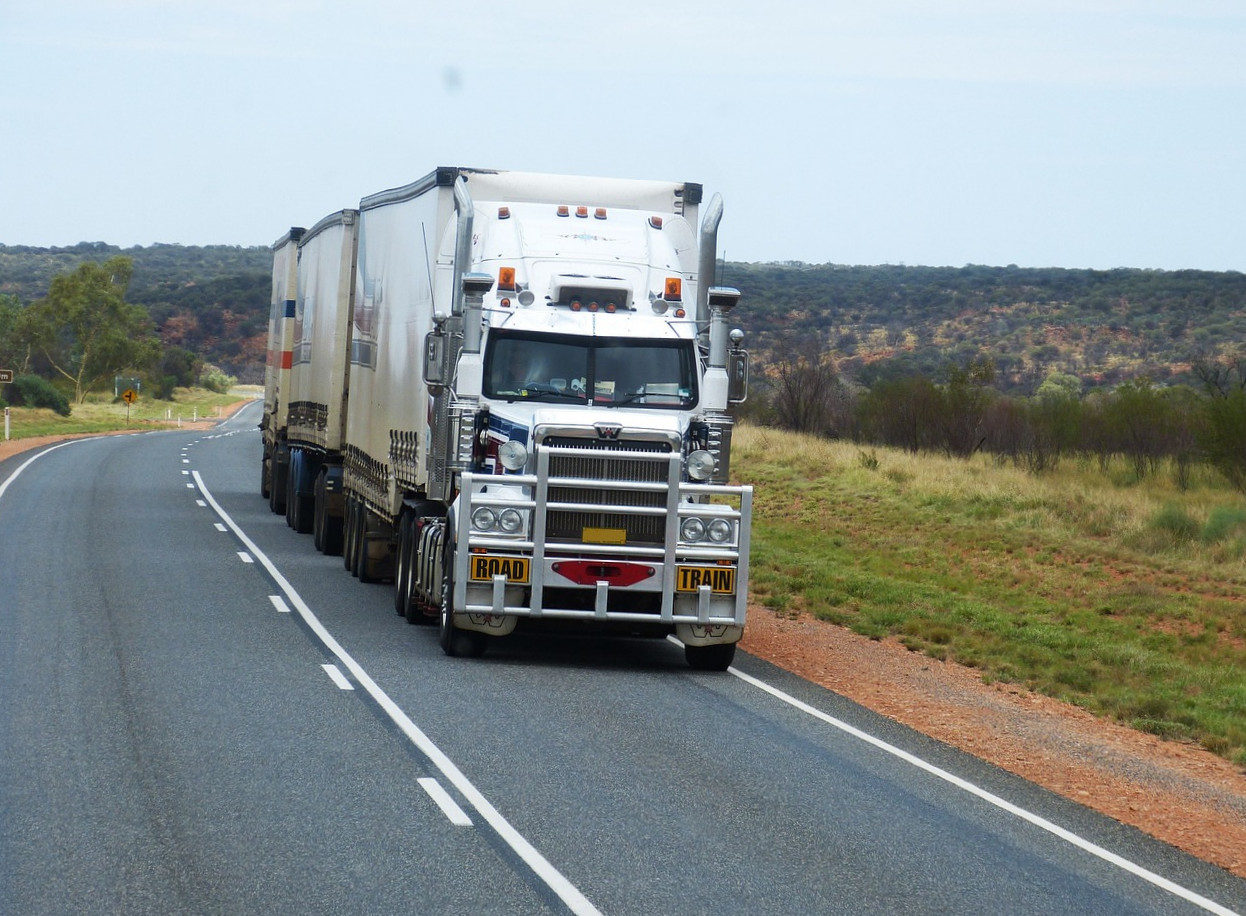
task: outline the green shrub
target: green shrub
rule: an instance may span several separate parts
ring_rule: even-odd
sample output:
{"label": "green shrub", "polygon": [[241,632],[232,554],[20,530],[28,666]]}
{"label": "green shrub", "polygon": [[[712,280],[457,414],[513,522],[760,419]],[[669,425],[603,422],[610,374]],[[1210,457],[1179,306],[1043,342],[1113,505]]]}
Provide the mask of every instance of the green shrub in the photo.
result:
{"label": "green shrub", "polygon": [[34,375],[23,375],[17,377],[9,387],[9,391],[15,399],[14,403],[21,406],[36,408],[40,407],[50,409],[62,416],[69,416],[71,412],[68,400],[47,379]]}
{"label": "green shrub", "polygon": [[203,368],[199,381],[201,386],[216,393],[225,394],[237,383],[236,378],[227,374],[217,366],[207,364]]}
{"label": "green shrub", "polygon": [[1222,542],[1237,534],[1246,531],[1246,509],[1234,506],[1220,506],[1213,509],[1201,532],[1201,539],[1204,543],[1213,544]]}
{"label": "green shrub", "polygon": [[1175,543],[1188,543],[1199,537],[1201,528],[1198,522],[1184,507],[1174,504],[1169,504],[1157,513],[1150,521],[1150,526],[1169,535]]}

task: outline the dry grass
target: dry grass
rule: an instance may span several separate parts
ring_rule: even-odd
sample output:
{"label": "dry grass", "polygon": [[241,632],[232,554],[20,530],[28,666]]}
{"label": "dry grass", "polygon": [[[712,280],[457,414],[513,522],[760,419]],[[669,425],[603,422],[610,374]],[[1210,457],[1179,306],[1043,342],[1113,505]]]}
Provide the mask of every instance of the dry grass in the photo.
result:
{"label": "dry grass", "polygon": [[897,637],[914,650],[980,667],[986,678],[1018,682],[1160,735],[1191,740],[1246,764],[1246,501],[1209,470],[1197,470],[1183,491],[1165,471],[1137,482],[1120,466],[1101,470],[1097,461],[1066,461],[1056,470],[1038,476],[980,455],[968,461],[875,448],[744,426],[734,434],[734,474],[756,484],[752,586],[757,599],[781,612],[803,610],[876,638]]}

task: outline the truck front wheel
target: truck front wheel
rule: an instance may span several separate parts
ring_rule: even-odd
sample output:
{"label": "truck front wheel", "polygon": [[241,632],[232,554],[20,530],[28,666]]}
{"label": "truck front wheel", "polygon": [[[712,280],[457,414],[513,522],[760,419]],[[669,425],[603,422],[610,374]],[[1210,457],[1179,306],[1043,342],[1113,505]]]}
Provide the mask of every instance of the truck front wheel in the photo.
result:
{"label": "truck front wheel", "polygon": [[726,671],[733,661],[736,648],[736,643],[718,643],[709,645],[699,646],[685,645],[685,658],[688,665],[695,670],[712,671]]}
{"label": "truck front wheel", "polygon": [[454,562],[454,546],[447,533],[443,561],[441,607],[439,640],[444,653],[451,657],[478,657],[484,653],[486,646],[485,641],[488,637],[478,632],[459,629],[453,626]]}

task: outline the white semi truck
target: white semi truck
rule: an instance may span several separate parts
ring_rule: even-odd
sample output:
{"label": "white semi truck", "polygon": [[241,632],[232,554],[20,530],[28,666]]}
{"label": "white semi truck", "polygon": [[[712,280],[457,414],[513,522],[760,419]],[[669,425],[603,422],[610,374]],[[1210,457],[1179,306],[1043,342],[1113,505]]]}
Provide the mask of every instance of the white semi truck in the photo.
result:
{"label": "white semi truck", "polygon": [[442,649],[449,655],[475,655],[517,627],[589,625],[627,633],[676,634],[692,667],[721,670],[729,666],[746,619],[752,489],[728,483],[732,421],[727,408],[745,397],[747,354],[726,321],[740,293],[712,286],[721,201],[713,198],[697,231],[703,189],[698,184],[578,177],[446,167],[407,186],[373,195],[304,231],[294,229],[274,245],[274,290],[265,404],[262,490],[295,529],[313,531],[319,550],[343,554],[345,567],[362,580],[393,579],[395,609],[410,622],[438,622]]}

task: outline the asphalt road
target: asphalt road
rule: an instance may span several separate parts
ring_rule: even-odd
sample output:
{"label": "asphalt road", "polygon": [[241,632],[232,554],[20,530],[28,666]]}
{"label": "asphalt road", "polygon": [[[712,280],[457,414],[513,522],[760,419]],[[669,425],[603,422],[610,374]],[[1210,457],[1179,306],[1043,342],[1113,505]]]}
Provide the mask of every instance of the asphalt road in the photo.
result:
{"label": "asphalt road", "polygon": [[726,674],[692,672],[672,642],[516,635],[476,661],[446,658],[432,628],[412,627],[394,614],[388,585],[361,585],[268,510],[258,493],[259,440],[253,406],[212,432],[175,431],[77,441],[0,463],[0,914],[418,914],[465,913],[1186,914],[1246,912],[1246,882],[743,654]]}

